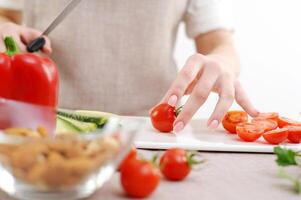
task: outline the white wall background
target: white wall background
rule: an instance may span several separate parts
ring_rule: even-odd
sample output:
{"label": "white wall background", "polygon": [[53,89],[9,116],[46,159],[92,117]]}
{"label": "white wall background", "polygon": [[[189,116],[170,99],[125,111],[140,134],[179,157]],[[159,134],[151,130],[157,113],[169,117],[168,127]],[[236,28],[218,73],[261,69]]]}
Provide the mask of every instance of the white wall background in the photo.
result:
{"label": "white wall background", "polygon": [[[284,115],[298,117],[301,110],[301,11],[301,0],[232,0],[233,20],[235,28],[235,38],[240,54],[242,65],[242,72],[240,78],[252,101],[260,111],[277,111]],[[188,56],[195,52],[193,42],[187,39],[182,25],[178,38],[178,43],[176,47],[175,57],[179,66],[183,65]],[[198,116],[204,117],[208,117],[214,107],[218,96],[212,95],[204,106],[200,110]],[[232,106],[237,108],[237,105]],[[224,0],[230,2],[230,0]]]}

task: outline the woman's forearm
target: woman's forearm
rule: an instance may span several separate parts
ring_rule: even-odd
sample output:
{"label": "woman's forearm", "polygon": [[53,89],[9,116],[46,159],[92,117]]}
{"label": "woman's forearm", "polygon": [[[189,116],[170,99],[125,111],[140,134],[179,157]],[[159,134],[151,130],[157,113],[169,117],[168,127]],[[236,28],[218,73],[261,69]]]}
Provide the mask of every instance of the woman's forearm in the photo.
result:
{"label": "woman's forearm", "polygon": [[239,74],[240,68],[240,64],[237,52],[234,44],[233,37],[231,32],[226,30],[216,30],[218,31],[213,31],[206,34],[200,36],[196,38],[196,45],[198,53],[200,53],[204,55],[208,55],[216,57],[222,62],[226,65],[223,65],[228,68],[230,70],[237,75]]}

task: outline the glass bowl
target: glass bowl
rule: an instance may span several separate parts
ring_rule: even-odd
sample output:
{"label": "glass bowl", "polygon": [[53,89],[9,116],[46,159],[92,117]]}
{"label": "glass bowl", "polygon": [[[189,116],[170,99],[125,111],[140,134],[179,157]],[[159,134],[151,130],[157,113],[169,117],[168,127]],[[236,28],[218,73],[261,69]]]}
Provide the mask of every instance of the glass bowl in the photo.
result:
{"label": "glass bowl", "polygon": [[9,135],[0,130],[0,188],[5,192],[14,198],[28,200],[54,200],[71,200],[85,198],[92,194],[111,178],[116,169],[127,154],[131,147],[136,133],[139,128],[139,122],[135,121],[128,121],[126,126],[120,126],[120,120],[115,117],[110,117],[103,128],[94,132],[78,134],[66,134],[43,138],[37,137],[25,137]]}

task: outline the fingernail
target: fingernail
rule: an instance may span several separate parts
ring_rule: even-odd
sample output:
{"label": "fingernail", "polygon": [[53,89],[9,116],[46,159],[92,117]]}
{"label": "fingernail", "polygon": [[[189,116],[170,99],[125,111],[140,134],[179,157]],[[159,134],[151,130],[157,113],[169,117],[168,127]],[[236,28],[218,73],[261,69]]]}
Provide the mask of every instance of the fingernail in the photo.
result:
{"label": "fingernail", "polygon": [[178,98],[176,95],[172,95],[168,100],[168,104],[173,107],[175,107],[177,102]]}
{"label": "fingernail", "polygon": [[213,120],[209,125],[209,128],[212,129],[216,129],[218,127],[219,123],[217,120]]}
{"label": "fingernail", "polygon": [[176,133],[177,133],[183,130],[184,126],[184,123],[182,122],[177,122],[174,127],[173,131]]}

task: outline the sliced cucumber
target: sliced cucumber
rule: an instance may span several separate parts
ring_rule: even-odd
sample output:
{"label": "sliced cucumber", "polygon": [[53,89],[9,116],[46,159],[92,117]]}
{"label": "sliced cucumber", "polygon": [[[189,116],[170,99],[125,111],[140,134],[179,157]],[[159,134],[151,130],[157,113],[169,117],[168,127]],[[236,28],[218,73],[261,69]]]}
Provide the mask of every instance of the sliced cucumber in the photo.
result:
{"label": "sliced cucumber", "polygon": [[79,129],[71,123],[59,117],[57,117],[56,124],[56,133],[78,133],[82,130]]}
{"label": "sliced cucumber", "polygon": [[73,119],[78,121],[92,123],[96,124],[99,128],[103,127],[106,123],[108,119],[109,116],[113,116],[111,115],[113,114],[100,112],[88,111],[76,111],[74,112],[66,110],[58,110],[57,112],[58,116],[62,116],[64,117]]}
{"label": "sliced cucumber", "polygon": [[70,118],[58,115],[57,118],[58,118],[67,122],[71,124],[72,125],[81,132],[88,132],[95,131],[97,128],[97,124],[93,123],[80,121]]}

